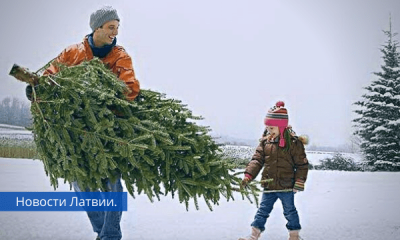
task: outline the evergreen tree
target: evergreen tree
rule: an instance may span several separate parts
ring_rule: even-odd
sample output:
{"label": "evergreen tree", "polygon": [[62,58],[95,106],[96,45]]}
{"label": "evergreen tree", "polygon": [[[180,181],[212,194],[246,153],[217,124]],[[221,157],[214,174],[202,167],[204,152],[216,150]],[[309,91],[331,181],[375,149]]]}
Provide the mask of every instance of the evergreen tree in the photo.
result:
{"label": "evergreen tree", "polygon": [[[39,79],[39,85],[33,89],[33,101],[31,109],[33,118],[34,138],[40,158],[44,164],[46,174],[50,176],[51,184],[57,189],[59,177],[70,183],[76,180],[82,188],[97,189],[105,189],[104,179],[108,178],[114,181],[118,176],[123,179],[127,189],[133,197],[135,192],[147,194],[150,200],[163,194],[178,195],[179,201],[187,205],[192,198],[197,209],[198,197],[202,197],[211,210],[211,204],[218,204],[222,194],[227,200],[233,199],[232,192],[240,181],[234,172],[236,166],[222,157],[220,148],[208,134],[211,129],[195,124],[201,117],[194,116],[190,110],[178,100],[166,98],[163,94],[148,90],[142,90],[139,96],[132,102],[125,101],[126,86],[99,60],[95,59],[73,67],[60,66],[61,71],[54,76],[44,76]],[[257,194],[253,184],[252,192],[255,198]],[[246,191],[242,191],[243,196],[249,197]]]}
{"label": "evergreen tree", "polygon": [[398,42],[393,39],[396,34],[392,32],[391,21],[389,31],[384,31],[388,38],[387,42],[382,49],[384,64],[381,66],[382,70],[374,73],[378,78],[372,82],[370,86],[366,87],[367,93],[362,96],[362,100],[354,103],[361,107],[355,111],[360,116],[354,120],[356,128],[355,134],[361,137],[362,141],[360,146],[363,153],[369,166],[373,166],[374,170],[400,170],[400,70],[399,66],[400,62],[398,48]]}

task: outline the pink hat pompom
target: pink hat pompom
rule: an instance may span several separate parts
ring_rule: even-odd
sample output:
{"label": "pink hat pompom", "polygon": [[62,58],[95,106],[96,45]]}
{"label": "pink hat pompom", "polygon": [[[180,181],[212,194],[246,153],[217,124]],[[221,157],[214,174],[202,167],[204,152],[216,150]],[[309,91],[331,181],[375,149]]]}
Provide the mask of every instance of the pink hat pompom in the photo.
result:
{"label": "pink hat pompom", "polygon": [[284,107],[285,105],[283,101],[279,101],[276,103],[276,107]]}

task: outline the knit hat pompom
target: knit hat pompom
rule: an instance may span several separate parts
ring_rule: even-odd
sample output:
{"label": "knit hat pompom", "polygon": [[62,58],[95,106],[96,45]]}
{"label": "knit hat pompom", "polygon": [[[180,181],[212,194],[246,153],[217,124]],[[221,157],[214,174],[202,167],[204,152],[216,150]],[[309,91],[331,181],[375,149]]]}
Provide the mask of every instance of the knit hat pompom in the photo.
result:
{"label": "knit hat pompom", "polygon": [[276,103],[276,107],[284,107],[285,105],[283,101],[279,101]]}
{"label": "knit hat pompom", "polygon": [[120,21],[119,17],[117,13],[116,9],[110,6],[105,6],[101,8],[92,13],[90,17],[90,26],[93,32],[107,22],[112,20],[116,20]]}

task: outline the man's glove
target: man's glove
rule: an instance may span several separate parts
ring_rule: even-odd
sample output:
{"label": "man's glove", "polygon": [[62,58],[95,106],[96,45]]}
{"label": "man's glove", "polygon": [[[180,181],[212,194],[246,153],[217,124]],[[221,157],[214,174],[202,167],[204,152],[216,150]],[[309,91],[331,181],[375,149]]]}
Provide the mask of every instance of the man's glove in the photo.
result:
{"label": "man's glove", "polygon": [[243,179],[241,183],[241,188],[243,188],[247,186],[247,185],[252,179],[253,178],[250,174],[246,173],[245,172],[245,177]]}
{"label": "man's glove", "polygon": [[[31,85],[27,85],[26,90],[25,88],[26,96],[28,99],[28,100],[32,101],[32,98],[33,90]],[[38,85],[35,85],[35,90],[36,90]]]}

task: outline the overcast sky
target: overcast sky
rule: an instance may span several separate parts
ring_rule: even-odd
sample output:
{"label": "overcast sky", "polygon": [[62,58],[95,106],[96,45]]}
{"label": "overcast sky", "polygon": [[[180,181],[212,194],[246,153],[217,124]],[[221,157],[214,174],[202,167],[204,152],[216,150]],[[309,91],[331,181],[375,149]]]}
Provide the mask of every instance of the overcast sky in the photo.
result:
{"label": "overcast sky", "polygon": [[133,59],[134,67],[142,88],[155,90],[181,100],[196,114],[206,118],[200,124],[210,126],[215,134],[257,140],[264,128],[263,119],[267,111],[278,100],[284,100],[289,113],[289,122],[298,134],[308,134],[313,145],[337,146],[347,142],[351,133],[351,121],[354,117],[352,103],[361,98],[362,88],[368,85],[375,77],[372,72],[379,71],[382,63],[380,48],[387,40],[382,31],[389,29],[389,14],[392,13],[392,30],[400,32],[400,0],[250,0],[206,0],[86,1],[25,1],[16,0],[0,2],[1,37],[0,52],[0,99],[9,96],[24,99],[25,84],[7,76],[14,63],[36,70],[58,55],[67,46],[81,41],[86,34],[90,33],[89,20],[90,14],[101,6],[110,5],[116,8],[121,19],[117,44],[124,46]]}

